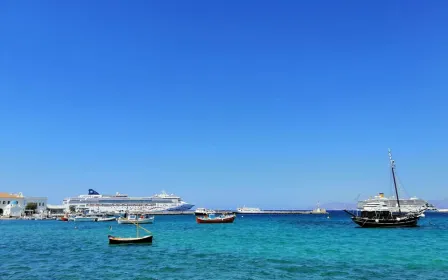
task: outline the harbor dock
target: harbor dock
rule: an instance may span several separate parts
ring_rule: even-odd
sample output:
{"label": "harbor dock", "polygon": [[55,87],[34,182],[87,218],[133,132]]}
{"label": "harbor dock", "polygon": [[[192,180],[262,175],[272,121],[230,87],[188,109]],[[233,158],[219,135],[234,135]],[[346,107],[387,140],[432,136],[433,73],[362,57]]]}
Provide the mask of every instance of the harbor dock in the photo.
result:
{"label": "harbor dock", "polygon": [[[329,213],[325,211],[305,210],[261,210],[260,212],[254,213],[239,213],[233,210],[213,210],[218,214],[231,213],[235,214],[244,215],[294,215],[315,214],[315,215],[322,214],[327,214]],[[151,212],[152,215],[194,215],[194,211],[188,210],[190,211],[167,211]]]}

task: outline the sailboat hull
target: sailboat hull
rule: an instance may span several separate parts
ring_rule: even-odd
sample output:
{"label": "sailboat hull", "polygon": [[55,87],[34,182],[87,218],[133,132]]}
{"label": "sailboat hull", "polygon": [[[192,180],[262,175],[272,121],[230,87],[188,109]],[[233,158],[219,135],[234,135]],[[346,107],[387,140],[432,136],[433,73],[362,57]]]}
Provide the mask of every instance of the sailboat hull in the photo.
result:
{"label": "sailboat hull", "polygon": [[153,236],[151,235],[141,237],[131,238],[125,238],[117,237],[109,235],[108,237],[109,241],[109,244],[145,244],[152,243]]}
{"label": "sailboat hull", "polygon": [[414,217],[404,218],[399,220],[395,219],[380,219],[382,220],[358,217],[354,216],[356,217],[352,217],[352,220],[361,227],[366,228],[383,228],[406,227],[415,227],[418,225],[418,221],[419,217]]}
{"label": "sailboat hull", "polygon": [[208,217],[202,217],[196,216],[196,220],[198,224],[204,224],[208,223],[212,224],[217,223],[233,223],[235,219],[236,216],[234,215],[226,215],[228,216],[220,217],[216,217],[212,218]]}

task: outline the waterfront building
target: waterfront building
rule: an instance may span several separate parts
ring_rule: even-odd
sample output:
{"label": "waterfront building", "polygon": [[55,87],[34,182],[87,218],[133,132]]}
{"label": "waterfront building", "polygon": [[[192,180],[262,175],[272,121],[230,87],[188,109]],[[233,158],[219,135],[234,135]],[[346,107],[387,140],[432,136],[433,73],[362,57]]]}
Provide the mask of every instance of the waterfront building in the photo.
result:
{"label": "waterfront building", "polygon": [[6,216],[6,214],[5,212],[10,204],[14,201],[18,202],[17,203],[17,205],[22,206],[24,205],[24,198],[22,194],[22,193],[15,194],[11,193],[1,192],[0,195],[0,216]]}
{"label": "waterfront building", "polygon": [[[21,215],[25,215],[25,208],[28,203],[36,203],[37,208],[35,212],[41,214],[46,211],[47,203],[47,197],[27,197],[20,193],[12,193],[0,192],[0,216],[10,216],[11,212],[17,211],[20,207]],[[15,206],[8,206],[13,204]]]}
{"label": "waterfront building", "polygon": [[23,214],[24,208],[18,204],[18,201],[14,200],[13,200],[5,207],[4,212],[4,216],[8,217],[17,218],[22,216]]}
{"label": "waterfront building", "polygon": [[24,206],[25,206],[29,203],[36,203],[37,206],[36,213],[42,214],[42,213],[46,212],[47,208],[47,197],[25,197],[24,202]]}
{"label": "waterfront building", "polygon": [[47,211],[48,215],[53,216],[62,216],[68,211],[65,205],[56,205],[48,204],[47,207]]}

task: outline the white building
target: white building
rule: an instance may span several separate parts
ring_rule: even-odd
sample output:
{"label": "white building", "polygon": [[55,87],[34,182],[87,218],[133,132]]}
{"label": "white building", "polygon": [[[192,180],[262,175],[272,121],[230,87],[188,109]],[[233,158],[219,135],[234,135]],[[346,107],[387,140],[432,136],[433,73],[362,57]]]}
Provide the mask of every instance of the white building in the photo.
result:
{"label": "white building", "polygon": [[[16,212],[19,206],[21,210],[21,215],[24,215],[26,206],[29,203],[36,203],[37,205],[36,213],[42,214],[46,211],[47,203],[47,197],[26,197],[21,193],[16,194],[10,193],[0,192],[0,216],[9,216],[11,213],[11,209]],[[14,207],[10,206],[14,201]]]}
{"label": "white building", "polygon": [[54,205],[48,204],[47,207],[47,211],[50,216],[63,216],[67,211],[68,213],[67,208],[65,205]]}
{"label": "white building", "polygon": [[24,199],[24,203],[25,207],[28,203],[36,203],[37,205],[36,213],[37,213],[41,214],[45,212],[47,208],[47,200],[49,200],[45,197],[25,197]]}
{"label": "white building", "polygon": [[11,217],[20,217],[23,215],[23,211],[24,209],[22,206],[18,205],[18,202],[14,200],[4,208],[4,216]]}

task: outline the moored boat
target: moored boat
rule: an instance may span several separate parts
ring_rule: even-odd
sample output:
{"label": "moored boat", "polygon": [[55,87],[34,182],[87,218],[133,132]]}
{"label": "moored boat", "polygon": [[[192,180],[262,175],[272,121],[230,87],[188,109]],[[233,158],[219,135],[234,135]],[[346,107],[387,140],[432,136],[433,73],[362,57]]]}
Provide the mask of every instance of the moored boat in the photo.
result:
{"label": "moored boat", "polygon": [[353,213],[349,211],[343,210],[350,215],[353,222],[362,227],[373,227],[377,228],[382,227],[416,227],[419,219],[427,208],[426,205],[414,211],[405,213],[401,211],[400,201],[398,194],[397,181],[395,171],[395,162],[392,158],[391,152],[389,149],[389,157],[395,192],[398,212],[396,212],[388,206],[386,202],[382,201],[372,201],[366,204],[360,212]]}
{"label": "moored boat", "polygon": [[194,211],[196,217],[197,216],[206,216],[212,214],[216,214],[216,211],[210,209],[202,208],[198,208]]}
{"label": "moored boat", "polygon": [[108,236],[109,242],[109,244],[137,244],[152,243],[153,236],[151,235],[149,235],[141,237],[133,237],[127,238],[117,237],[110,235]]}
{"label": "moored boat", "polygon": [[64,214],[66,215],[59,217],[60,222],[61,221],[65,221],[65,222],[69,221],[69,217],[68,214]]}
{"label": "moored boat", "polygon": [[118,223],[121,224],[133,224],[137,223],[142,224],[152,224],[154,221],[154,216],[146,215],[148,214],[144,215],[130,214],[126,216],[128,217],[121,217],[117,219]]}
{"label": "moored boat", "polygon": [[415,214],[409,213],[404,215],[394,213],[388,210],[384,211],[362,211],[361,215],[358,216],[345,210],[348,214],[352,215],[352,220],[361,227],[367,228],[370,227],[385,227],[413,227],[417,226],[418,221],[420,217],[420,214]]}
{"label": "moored boat", "polygon": [[[110,235],[108,235],[109,244],[151,244],[153,238],[152,233],[148,230],[142,227],[137,223],[133,223],[136,227],[136,237],[118,237]],[[139,229],[146,231],[149,235],[144,236],[140,237],[139,234]]]}
{"label": "moored boat", "polygon": [[114,217],[100,217],[95,221],[100,222],[107,222],[114,221],[117,219]]}
{"label": "moored boat", "polygon": [[234,214],[225,214],[217,216],[214,214],[209,214],[211,215],[201,216],[196,216],[196,219],[197,223],[201,224],[204,223],[233,223],[235,219],[236,215]]}
{"label": "moored boat", "polygon": [[73,221],[78,222],[93,222],[97,221],[98,217],[94,216],[75,216],[74,218],[73,216]]}

